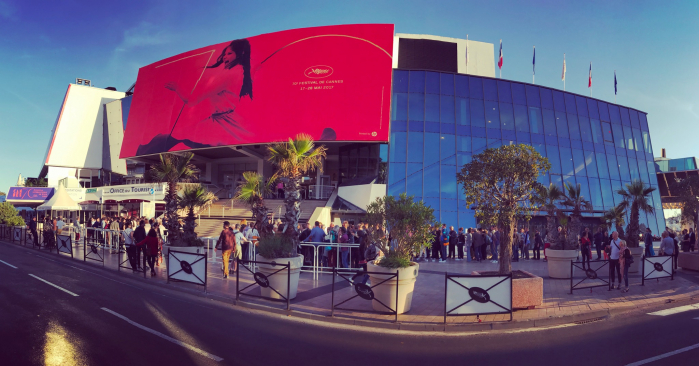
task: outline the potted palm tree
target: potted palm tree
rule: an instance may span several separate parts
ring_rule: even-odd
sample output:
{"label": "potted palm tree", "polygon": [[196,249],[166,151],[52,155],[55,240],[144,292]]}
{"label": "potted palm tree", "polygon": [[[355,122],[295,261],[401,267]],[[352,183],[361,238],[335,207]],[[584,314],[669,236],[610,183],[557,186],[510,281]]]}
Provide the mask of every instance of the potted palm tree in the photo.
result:
{"label": "potted palm tree", "polygon": [[[548,271],[551,278],[570,278],[570,267],[569,263],[571,259],[577,257],[577,251],[565,250],[565,236],[563,231],[559,234],[556,224],[557,218],[562,214],[559,210],[558,205],[565,196],[564,192],[556,185],[552,183],[548,186],[537,193],[535,200],[546,213],[547,240],[550,246],[546,251]],[[560,217],[560,222],[562,226],[567,226],[567,218]]]}
{"label": "potted palm tree", "polygon": [[[178,198],[178,207],[187,211],[184,223],[184,227],[178,243],[190,248],[197,253],[202,253],[204,249],[204,242],[200,239],[198,239],[195,231],[196,223],[195,210],[200,211],[205,209],[217,199],[215,195],[200,184],[190,185],[185,187],[182,193]],[[179,251],[185,248],[178,248]],[[185,249],[184,251],[190,251]]]}
{"label": "potted palm tree", "polygon": [[645,249],[639,245],[639,220],[640,212],[648,213],[650,214],[654,212],[654,208],[648,201],[651,193],[656,189],[647,185],[641,179],[637,179],[627,184],[622,188],[616,192],[623,197],[623,201],[617,206],[619,210],[625,211],[630,208],[630,213],[629,222],[626,229],[626,239],[627,245],[634,259],[629,269],[629,272],[638,272],[640,263]]}
{"label": "potted palm tree", "polygon": [[247,205],[250,207],[255,221],[255,225],[260,235],[268,233],[267,219],[269,211],[268,207],[265,205],[264,198],[267,193],[271,192],[271,186],[276,179],[272,176],[266,184],[263,177],[255,172],[243,172],[243,179],[237,188],[234,199]]}
{"label": "potted palm tree", "polygon": [[561,204],[569,208],[572,211],[568,218],[564,217],[559,217],[560,224],[566,228],[557,234],[558,237],[546,253],[548,260],[548,270],[550,278],[570,278],[570,263],[576,259],[578,255],[577,250],[579,235],[581,229],[582,213],[588,211],[592,210],[592,204],[581,194],[581,184],[574,186],[565,183],[565,190],[561,198]]}
{"label": "potted palm tree", "polygon": [[618,235],[620,239],[625,240],[626,238],[625,232],[623,228],[625,224],[625,210],[619,206],[615,206],[606,211],[602,219],[606,225],[609,230],[617,231]]}
{"label": "potted palm tree", "polygon": [[151,166],[150,173],[151,179],[156,182],[167,183],[167,192],[164,199],[166,211],[165,216],[168,220],[165,224],[168,234],[167,239],[170,244],[178,243],[180,235],[178,221],[178,183],[183,183],[190,182],[197,179],[199,171],[191,162],[194,155],[190,153],[177,154],[168,153],[160,155],[160,162]]}
{"label": "potted palm tree", "polygon": [[[433,209],[427,206],[421,201],[416,202],[413,196],[408,196],[403,192],[399,197],[391,196],[380,197],[368,205],[365,220],[369,227],[368,234],[370,239],[384,255],[380,258],[367,263],[367,272],[374,273],[369,276],[372,284],[382,284],[372,288],[374,299],[379,301],[372,301],[373,308],[378,311],[384,311],[388,310],[381,303],[400,313],[410,311],[414,286],[419,270],[419,264],[410,260],[413,253],[420,253],[421,249],[428,246],[432,242],[433,237],[429,230],[430,226],[435,220]],[[398,278],[388,279],[398,271]],[[396,286],[398,297],[396,310]],[[376,273],[386,273],[385,275]]]}

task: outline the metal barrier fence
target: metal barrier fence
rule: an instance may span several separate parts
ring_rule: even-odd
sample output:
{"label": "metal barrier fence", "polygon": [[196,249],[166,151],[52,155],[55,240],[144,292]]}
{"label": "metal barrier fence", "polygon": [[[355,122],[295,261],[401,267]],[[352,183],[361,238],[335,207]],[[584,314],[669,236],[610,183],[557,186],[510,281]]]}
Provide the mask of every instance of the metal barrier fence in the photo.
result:
{"label": "metal barrier fence", "polygon": [[[341,269],[333,268],[333,274],[331,304],[331,316],[334,316],[334,310],[343,310],[361,312],[382,312],[376,311],[371,311],[360,309],[343,308],[339,306],[359,297],[364,300],[376,302],[388,310],[383,314],[396,316],[394,322],[398,321],[399,286],[397,285],[399,280],[399,271],[397,270],[395,274],[380,272],[356,271],[349,271],[348,269]],[[396,281],[395,306],[393,309],[375,297],[374,289],[393,279]],[[338,276],[355,288],[356,294],[336,304],[335,303],[335,293],[336,283],[335,278]],[[369,275],[374,275],[389,276],[377,283],[366,284]],[[351,279],[347,277],[352,272],[355,272]],[[364,279],[361,281],[355,281],[360,278]]]}
{"label": "metal barrier fence", "polygon": [[[236,301],[238,301],[241,295],[277,301],[286,301],[286,310],[290,310],[291,290],[291,263],[281,264],[274,262],[251,261],[239,260],[238,271],[236,271]],[[241,267],[248,271],[253,277],[255,282],[240,290],[240,275]],[[275,269],[279,265],[279,270],[269,270],[267,274],[250,269],[246,264],[261,265],[268,265]],[[280,279],[286,269],[286,296],[280,293],[275,286],[283,285],[283,279]],[[260,295],[243,292],[257,285],[260,289]],[[278,276],[273,279],[269,279],[276,275]]]}
{"label": "metal barrier fence", "polygon": [[69,235],[56,235],[56,246],[57,254],[64,253],[66,253],[70,254],[71,258],[73,258],[73,252],[71,236]]}
{"label": "metal barrier fence", "polygon": [[[609,278],[609,260],[596,260],[594,261],[588,261],[588,268],[581,267],[583,262],[571,262],[570,290],[570,294],[573,294],[573,290],[587,289],[589,288],[591,293],[593,288],[605,286],[609,288],[610,284],[608,280]],[[574,280],[574,269],[576,268],[582,270],[585,274],[584,278],[575,284],[573,284]],[[606,274],[604,271],[600,273],[599,271],[606,267]],[[586,281],[589,281],[583,287],[582,284]],[[597,268],[592,269],[593,264]],[[591,285],[591,281],[595,281]]]}
{"label": "metal barrier fence", "polygon": [[[167,281],[191,283],[204,286],[205,293],[207,289],[207,255],[205,254],[182,252],[169,249],[168,253],[166,266],[167,270]],[[174,266],[176,262],[180,266]]]}
{"label": "metal barrier fence", "polygon": [[480,321],[480,315],[497,314],[510,314],[510,322],[513,316],[512,299],[512,274],[502,275],[469,275],[451,274],[445,273],[444,325],[447,321],[447,316],[452,315],[476,315],[479,323]]}
{"label": "metal barrier fence", "polygon": [[642,258],[642,285],[645,285],[645,280],[656,279],[656,283],[662,278],[669,278],[674,281],[673,260],[673,256],[667,256],[645,257]]}
{"label": "metal barrier fence", "polygon": [[23,244],[23,231],[24,227],[19,226],[16,226],[12,227],[12,241],[13,243],[17,243],[21,245]]}
{"label": "metal barrier fence", "polygon": [[89,259],[94,261],[101,262],[104,268],[104,246],[97,243],[90,243],[86,240],[82,240],[83,246],[83,260],[86,261]]}

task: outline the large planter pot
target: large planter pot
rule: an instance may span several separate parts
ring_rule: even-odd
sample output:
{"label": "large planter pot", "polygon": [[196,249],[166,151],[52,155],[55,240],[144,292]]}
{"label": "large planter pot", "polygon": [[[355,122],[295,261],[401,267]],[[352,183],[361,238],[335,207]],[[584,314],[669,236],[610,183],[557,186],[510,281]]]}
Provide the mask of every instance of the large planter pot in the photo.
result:
{"label": "large planter pot", "polygon": [[577,250],[556,250],[549,248],[546,251],[549,277],[559,279],[567,279],[571,278],[571,262],[576,260],[577,256]]}
{"label": "large planter pot", "polygon": [[[394,269],[382,267],[374,264],[374,260],[367,263],[367,268],[368,272],[377,272],[386,273],[386,275],[375,274],[369,275],[372,286],[380,283],[396,273],[398,270],[398,281],[394,278],[387,281],[372,289],[374,296],[372,303],[373,309],[377,311],[389,311],[382,303],[391,308],[391,310],[396,310],[396,295],[398,295],[397,312],[400,314],[407,312],[411,309],[412,300],[415,284],[419,271],[419,265],[412,261],[410,267]],[[398,291],[396,294],[396,286]]]}
{"label": "large planter pot", "polygon": [[693,252],[679,252],[678,255],[678,267],[686,270],[699,271],[699,253]]}
{"label": "large planter pot", "polygon": [[[512,309],[532,309],[543,304],[543,278],[522,270],[517,270],[512,273],[513,277],[512,282]],[[489,274],[497,274],[497,272],[491,273],[480,273],[473,270],[472,275]]]}
{"label": "large planter pot", "polygon": [[636,273],[640,271],[642,258],[644,254],[644,247],[640,247],[636,248],[628,248],[634,260],[634,262],[630,265],[629,269],[629,273]]}
{"label": "large planter pot", "polygon": [[[255,258],[256,262],[276,263],[274,264],[268,264],[256,263],[258,269],[256,273],[260,273],[266,277],[267,283],[262,279],[256,277],[255,279],[261,287],[261,295],[275,299],[282,299],[287,296],[287,287],[290,300],[294,299],[297,295],[298,284],[299,280],[300,270],[303,264],[304,255],[299,255],[292,258],[283,258],[267,259],[258,254]],[[286,269],[279,271],[281,268],[278,264],[285,265],[290,263],[289,273],[288,277]],[[268,287],[263,285],[268,283]]]}

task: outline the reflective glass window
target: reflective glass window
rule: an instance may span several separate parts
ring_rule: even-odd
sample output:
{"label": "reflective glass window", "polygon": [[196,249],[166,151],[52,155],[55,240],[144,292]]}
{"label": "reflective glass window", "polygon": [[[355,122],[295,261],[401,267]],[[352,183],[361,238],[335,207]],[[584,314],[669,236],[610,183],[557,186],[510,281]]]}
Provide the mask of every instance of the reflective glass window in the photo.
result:
{"label": "reflective glass window", "polygon": [[634,144],[636,151],[641,151],[645,153],[643,140],[641,130],[633,127],[632,132],[633,136]]}
{"label": "reflective glass window", "polygon": [[503,141],[498,137],[499,138],[488,138],[487,141],[487,148],[494,148],[494,149],[498,148],[503,145]]}
{"label": "reflective glass window", "polygon": [[529,132],[529,123],[527,115],[528,114],[527,107],[522,105],[514,105],[514,110],[515,122],[516,130],[520,132]]}
{"label": "reflective glass window", "polygon": [[496,80],[490,79],[483,79],[484,99],[486,100],[493,101],[497,101],[498,99],[498,92],[497,87]]}
{"label": "reflective glass window", "polygon": [[597,167],[595,153],[591,151],[584,151],[585,159],[586,171],[588,176],[591,177],[598,177]]}
{"label": "reflective glass window", "polygon": [[647,131],[649,130],[648,125],[647,118],[645,113],[639,112],[638,114],[640,122],[640,127],[642,131]]}
{"label": "reflective glass window", "polygon": [[631,127],[627,126],[623,126],[624,133],[625,139],[625,144],[628,150],[635,150],[635,146],[632,132]]}
{"label": "reflective glass window", "polygon": [[455,88],[456,96],[461,97],[467,98],[470,97],[469,88],[469,84],[468,77],[464,75],[455,75]]}
{"label": "reflective glass window", "polygon": [[398,120],[405,121],[407,120],[408,94],[406,93],[393,93],[392,110],[391,109],[392,116],[392,120]]}
{"label": "reflective glass window", "polygon": [[641,180],[650,185],[650,181],[648,173],[648,167],[647,162],[643,159],[638,159],[638,168]]}
{"label": "reflective glass window", "polygon": [[423,162],[423,150],[424,143],[423,139],[424,133],[422,132],[408,132],[408,148],[407,152],[408,156],[408,162]]}
{"label": "reflective glass window", "polygon": [[[440,219],[440,205],[439,198],[429,197],[425,196],[423,199],[424,204],[434,210],[434,215],[436,220],[439,221]],[[427,182],[424,183],[427,184]]]}
{"label": "reflective glass window", "polygon": [[536,144],[532,144],[532,145],[537,152],[543,157],[545,157],[547,156],[546,149],[546,145],[541,143],[534,143]]}
{"label": "reflective glass window", "polygon": [[410,71],[410,83],[409,90],[410,92],[423,93],[425,92],[425,71]]}
{"label": "reflective glass window", "polygon": [[562,172],[563,175],[574,175],[575,167],[573,161],[572,152],[570,148],[564,147],[559,147]]}
{"label": "reflective glass window", "polygon": [[499,101],[508,103],[512,103],[512,96],[511,92],[510,83],[506,81],[498,80],[497,82],[499,97]]}
{"label": "reflective glass window", "polygon": [[619,165],[617,160],[617,156],[613,154],[608,154],[607,156],[606,154],[607,160],[607,164],[610,174],[610,178],[614,180],[619,180],[622,178],[621,177],[619,173]]}
{"label": "reflective glass window", "polygon": [[527,104],[525,92],[525,88],[523,84],[515,83],[511,83],[512,94],[513,100],[513,104],[525,105]]}
{"label": "reflective glass window", "polygon": [[[551,184],[552,184],[562,189],[564,189],[563,184],[563,180],[561,175],[555,174],[550,174],[550,178]],[[558,206],[561,207],[563,206],[559,204]]]}
{"label": "reflective glass window", "polygon": [[624,126],[631,126],[630,118],[629,115],[629,111],[627,108],[621,107],[619,108],[621,117],[622,123]]}
{"label": "reflective glass window", "polygon": [[[440,160],[444,161],[446,159],[450,157],[455,156],[456,151],[455,144],[455,135],[442,134],[440,137]],[[454,160],[454,164],[456,164]]]}
{"label": "reflective glass window", "polygon": [[579,183],[581,190],[581,195],[587,200],[591,202],[592,202],[591,198],[590,189],[588,182],[588,178],[583,176],[576,176],[576,181],[578,185]]}
{"label": "reflective glass window", "polygon": [[471,152],[471,136],[457,136],[456,138],[457,146],[457,150],[460,151]]}
{"label": "reflective glass window", "polygon": [[508,103],[499,103],[500,114],[500,118],[501,128],[504,130],[510,130],[514,131],[515,127],[514,122],[514,118],[513,105]]}
{"label": "reflective glass window", "polygon": [[550,89],[541,87],[543,88],[538,88],[540,89],[541,105],[542,108],[547,109],[553,110],[554,108],[552,96],[552,93]]}
{"label": "reflective glass window", "polygon": [[598,105],[597,101],[591,100],[587,103],[588,107],[589,117],[592,119],[600,119],[599,114]]}
{"label": "reflective glass window", "polygon": [[485,122],[485,114],[484,105],[482,100],[474,99],[470,99],[470,107],[471,125],[477,127],[485,127],[486,123]]}
{"label": "reflective glass window", "polygon": [[[617,205],[623,201],[622,197],[619,194],[615,193],[625,185],[621,181],[611,180],[612,190],[612,194],[614,198],[615,204],[616,205]],[[627,214],[627,223],[628,221],[628,212]]]}
{"label": "reflective glass window", "polygon": [[485,100],[485,106],[486,128],[495,128],[499,129],[500,127],[499,111],[497,102]]}
{"label": "reflective glass window", "polygon": [[557,136],[556,127],[556,122],[553,110],[543,109],[542,114],[544,126],[544,131],[547,136]]}
{"label": "reflective glass window", "polygon": [[[388,191],[388,195],[395,196],[397,196],[404,192],[405,192],[405,179],[403,179],[399,181],[392,184],[389,184],[387,191]],[[390,173],[389,176],[390,178]]]}
{"label": "reflective glass window", "polygon": [[613,189],[610,179],[600,179],[600,183],[602,194],[603,201],[605,209],[613,208],[615,204],[613,197],[613,193],[612,189]]}
{"label": "reflective glass window", "polygon": [[579,117],[579,125],[582,141],[589,142],[593,142],[592,133],[590,126],[590,120],[586,117]]}
{"label": "reflective glass window", "polygon": [[394,70],[393,77],[393,93],[408,93],[409,76],[409,72],[404,70]]}
{"label": "reflective glass window", "polygon": [[470,98],[474,99],[478,99],[482,100],[483,98],[483,92],[482,79],[477,77],[469,77]]}
{"label": "reflective glass window", "polygon": [[[456,165],[441,165],[441,198],[455,199],[457,198],[456,189]],[[453,203],[456,205],[456,202]],[[453,208],[456,210],[456,207]]]}
{"label": "reflective glass window", "polygon": [[641,179],[637,161],[635,158],[629,157],[628,160],[629,171],[630,177],[632,181],[637,179]]}
{"label": "reflective glass window", "polygon": [[575,96],[572,94],[568,93],[564,93],[564,96],[566,108],[566,112],[570,114],[576,114],[577,112],[575,100]]}
{"label": "reflective glass window", "polygon": [[595,153],[596,159],[596,160],[599,176],[601,178],[609,178],[609,173],[607,159],[605,153],[597,152]]}
{"label": "reflective glass window", "polygon": [[598,101],[598,104],[600,119],[602,121],[610,122],[611,121],[609,113],[608,104],[600,101]]}
{"label": "reflective glass window", "polygon": [[531,134],[544,134],[542,117],[541,113],[541,109],[536,107],[529,107],[528,110],[530,130]]}
{"label": "reflective glass window", "polygon": [[[406,163],[390,163],[389,168],[389,185],[393,184],[397,182],[405,179],[406,173]],[[405,189],[403,186],[403,191]]]}
{"label": "reflective glass window", "polygon": [[485,150],[486,146],[486,140],[485,138],[477,137],[472,137],[472,150],[474,154],[477,154]]}
{"label": "reflective glass window", "polygon": [[562,176],[564,185],[563,188],[565,189],[566,185],[568,186],[575,187],[577,183],[574,175],[564,175]]}
{"label": "reflective glass window", "polygon": [[613,147],[614,142],[614,138],[612,128],[610,123],[606,122],[602,122],[601,125],[604,140],[605,144],[610,145],[610,143]]}
{"label": "reflective glass window", "polygon": [[[422,164],[408,163],[408,175],[406,181],[406,193],[409,195],[413,195],[418,197],[422,197],[423,179]],[[411,172],[414,168],[417,171]]]}
{"label": "reflective glass window", "polygon": [[566,116],[564,112],[556,111],[555,115],[556,117],[556,124],[558,135],[559,137],[563,137],[567,138],[569,137],[569,133],[567,123]]}
{"label": "reflective glass window", "polygon": [[575,176],[587,176],[586,167],[585,156],[583,151],[578,149],[572,149],[573,160],[574,166]]}
{"label": "reflective glass window", "polygon": [[564,97],[562,92],[555,90],[551,92],[553,93],[554,109],[557,111],[565,112],[565,102]]}
{"label": "reflective glass window", "polygon": [[620,174],[622,182],[623,181],[630,181],[631,179],[630,168],[630,164],[626,156],[617,156],[617,161]]}
{"label": "reflective glass window", "polygon": [[608,105],[609,111],[610,116],[612,124],[621,124],[621,119],[619,109],[619,107],[615,105]]}
{"label": "reflective glass window", "polygon": [[550,174],[561,174],[561,161],[558,148],[558,146],[546,145],[546,155],[551,165]]}
{"label": "reflective glass window", "polygon": [[439,122],[439,112],[440,108],[439,104],[440,96],[436,94],[425,94],[425,121],[435,122]]}
{"label": "reflective glass window", "polygon": [[623,127],[620,125],[615,124],[611,124],[613,134],[614,142],[614,146],[618,148],[625,148],[625,141],[623,131]]}
{"label": "reflective glass window", "polygon": [[466,164],[471,162],[472,160],[472,155],[469,153],[462,152],[458,152],[457,155],[457,165],[458,167],[462,167]]}
{"label": "reflective glass window", "polygon": [[454,124],[455,120],[455,114],[454,97],[450,96],[442,95],[440,98],[440,122],[443,123]]}
{"label": "reflective glass window", "polygon": [[408,106],[409,104],[408,114],[409,120],[418,121],[424,121],[424,107],[425,101],[424,94],[410,93],[409,98]]}
{"label": "reflective glass window", "polygon": [[631,126],[634,128],[640,129],[641,128],[638,114],[640,114],[635,110],[630,109],[629,112],[630,117],[631,121]]}
{"label": "reflective glass window", "polygon": [[454,76],[453,74],[441,73],[440,76],[440,94],[453,96],[454,94]]}
{"label": "reflective glass window", "polygon": [[457,219],[457,199],[440,199],[441,206],[440,217],[440,222],[448,223],[447,227],[448,226],[453,226],[457,227],[458,224]]}
{"label": "reflective glass window", "polygon": [[527,105],[535,107],[540,107],[541,105],[540,101],[539,88],[533,85],[526,85]]}
{"label": "reflective glass window", "polygon": [[433,164],[425,167],[424,172],[423,187],[424,197],[439,197],[440,185],[440,168],[439,164]]}
{"label": "reflective glass window", "polygon": [[599,179],[595,178],[588,178],[589,183],[590,195],[590,200],[593,206],[593,210],[604,210],[604,205]]}
{"label": "reflective glass window", "polygon": [[432,94],[439,94],[440,89],[439,82],[439,74],[434,72],[426,72],[426,78],[425,76],[426,82],[425,81],[426,87],[426,92]]}
{"label": "reflective glass window", "polygon": [[391,162],[406,162],[406,157],[407,149],[406,147],[407,143],[407,139],[406,132],[391,132],[391,141],[390,148],[391,146],[390,156]]}
{"label": "reflective glass window", "polygon": [[578,119],[578,116],[573,114],[567,114],[567,116],[570,138],[572,138],[570,139],[581,140],[581,136]]}
{"label": "reflective glass window", "polygon": [[581,116],[585,116],[589,118],[588,109],[586,98],[579,96],[575,96],[576,103],[577,109],[577,114]]}
{"label": "reflective glass window", "polygon": [[601,128],[600,121],[595,119],[591,119],[590,122],[592,139],[593,143],[597,144],[601,144],[603,143],[603,139],[602,130]]}
{"label": "reflective glass window", "polygon": [[461,125],[465,126],[470,125],[470,100],[465,98],[456,98],[455,109],[456,107],[455,113],[456,121],[457,125]]}
{"label": "reflective glass window", "polygon": [[426,166],[439,162],[439,150],[435,147],[439,146],[440,140],[440,135],[436,133],[424,133],[424,146],[426,147],[424,151],[424,165]]}

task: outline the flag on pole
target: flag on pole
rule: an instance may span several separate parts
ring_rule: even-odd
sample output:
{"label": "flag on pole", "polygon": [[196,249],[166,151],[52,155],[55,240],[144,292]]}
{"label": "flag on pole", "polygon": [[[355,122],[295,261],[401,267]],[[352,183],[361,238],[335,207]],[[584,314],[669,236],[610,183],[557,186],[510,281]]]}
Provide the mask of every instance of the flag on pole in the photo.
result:
{"label": "flag on pole", "polygon": [[502,40],[500,40],[500,47],[499,58],[498,65],[500,69],[502,68],[503,64],[503,59],[502,44]]}
{"label": "flag on pole", "polygon": [[615,95],[617,95],[617,82],[616,73],[614,70],[614,85]]}
{"label": "flag on pole", "polygon": [[533,66],[533,73],[535,76],[535,45],[533,48],[533,62],[532,60]]}
{"label": "flag on pole", "polygon": [[591,74],[591,62],[590,64],[589,73],[588,88],[591,88],[592,79]]}
{"label": "flag on pole", "polygon": [[466,66],[468,66],[469,57],[468,48],[468,35],[467,33],[466,44]]}
{"label": "flag on pole", "polygon": [[563,65],[562,72],[562,81],[565,81],[566,69],[565,52],[564,55]]}

